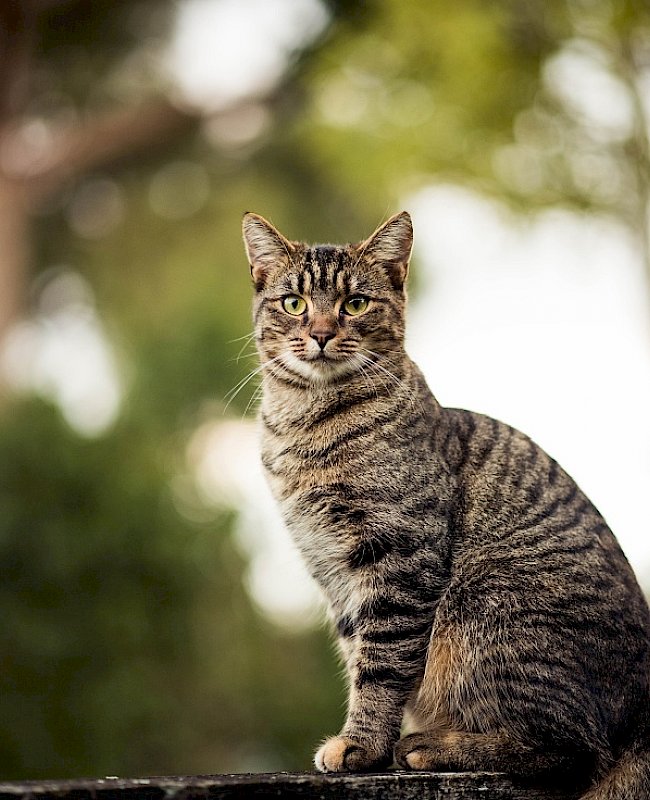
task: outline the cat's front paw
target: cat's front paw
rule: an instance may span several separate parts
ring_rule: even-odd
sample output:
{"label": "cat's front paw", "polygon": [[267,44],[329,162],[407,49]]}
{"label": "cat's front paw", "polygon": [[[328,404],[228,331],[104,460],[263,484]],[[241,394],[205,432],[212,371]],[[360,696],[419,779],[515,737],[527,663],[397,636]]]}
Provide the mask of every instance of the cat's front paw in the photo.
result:
{"label": "cat's front paw", "polygon": [[371,747],[369,743],[343,736],[335,736],[325,741],[316,754],[314,761],[317,768],[323,772],[345,772],[368,771],[374,769],[380,769],[389,765],[393,757],[388,753],[379,752]]}

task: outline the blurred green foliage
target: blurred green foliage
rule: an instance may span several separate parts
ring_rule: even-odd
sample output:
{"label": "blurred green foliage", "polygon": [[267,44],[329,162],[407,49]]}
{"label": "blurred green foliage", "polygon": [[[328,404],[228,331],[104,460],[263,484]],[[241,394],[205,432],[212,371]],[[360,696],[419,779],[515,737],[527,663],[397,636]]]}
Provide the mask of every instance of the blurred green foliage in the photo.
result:
{"label": "blurred green foliage", "polygon": [[[262,760],[269,765],[305,761],[312,727],[301,713],[309,706],[314,716],[332,720],[340,702],[335,690],[313,702],[313,685],[328,684],[335,669],[322,638],[285,635],[268,627],[252,609],[241,582],[243,563],[229,536],[230,515],[223,512],[199,524],[188,524],[175,508],[158,441],[124,424],[102,439],[84,440],[67,428],[53,408],[36,400],[17,404],[0,430],[0,556],[3,577],[0,594],[3,616],[0,743],[4,777],[36,777],[169,771],[183,774]],[[291,682],[278,692],[278,672]]]}
{"label": "blurred green foliage", "polygon": [[[127,394],[117,422],[96,438],[85,438],[68,426],[55,404],[32,396],[4,397],[0,414],[0,778],[16,778],[308,768],[313,745],[322,734],[336,730],[343,714],[343,686],[325,631],[290,633],[273,626],[253,605],[241,581],[246,564],[232,537],[232,511],[206,508],[201,515],[184,514],[172,492],[190,435],[207,416],[222,412],[227,392],[242,378],[250,362],[235,359],[249,324],[249,278],[238,234],[243,210],[266,214],[291,238],[356,241],[370,232],[407,192],[433,179],[466,181],[526,207],[559,202],[612,210],[635,223],[634,201],[629,199],[630,165],[640,158],[635,131],[624,141],[602,143],[622,176],[618,195],[603,197],[587,183],[572,179],[571,157],[593,146],[583,128],[547,91],[544,66],[571,38],[582,37],[609,54],[622,76],[626,43],[650,35],[646,4],[579,0],[486,3],[481,1],[343,2],[329,2],[330,24],[320,41],[299,53],[267,107],[271,126],[253,142],[216,145],[202,124],[167,147],[77,180],[49,202],[34,222],[31,300],[35,311],[50,267],[63,264],[87,280],[122,369]],[[136,59],[171,30],[170,4],[120,1],[95,3],[71,2],[40,22],[32,114],[70,119],[97,107],[130,102],[130,93],[168,88]],[[162,216],[152,210],[152,188],[162,169],[173,163],[199,165],[209,191],[193,214]],[[99,235],[80,235],[70,216],[80,189],[97,179],[108,180],[124,208],[120,220]],[[539,152],[535,184],[498,169],[500,147],[533,147]],[[243,415],[251,390],[237,396],[228,413]]]}

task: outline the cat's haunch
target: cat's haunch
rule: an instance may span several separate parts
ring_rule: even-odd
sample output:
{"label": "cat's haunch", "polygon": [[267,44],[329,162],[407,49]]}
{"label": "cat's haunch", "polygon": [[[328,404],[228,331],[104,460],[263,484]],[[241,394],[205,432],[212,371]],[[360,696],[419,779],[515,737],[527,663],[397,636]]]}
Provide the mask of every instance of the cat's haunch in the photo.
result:
{"label": "cat's haunch", "polygon": [[[633,573],[604,519],[564,470],[527,436],[498,421],[476,413],[441,407],[404,349],[406,282],[413,235],[410,216],[402,211],[359,244],[313,246],[287,239],[260,215],[244,215],[244,239],[254,285],[255,336],[262,367],[262,463],[286,523],[310,572],[325,594],[349,677],[348,715],[341,733],[325,742],[316,755],[317,768],[330,772],[378,769],[395,762],[403,769],[493,771],[581,786],[584,800],[642,800],[650,797],[650,613]],[[413,733],[399,738],[404,718]]]}

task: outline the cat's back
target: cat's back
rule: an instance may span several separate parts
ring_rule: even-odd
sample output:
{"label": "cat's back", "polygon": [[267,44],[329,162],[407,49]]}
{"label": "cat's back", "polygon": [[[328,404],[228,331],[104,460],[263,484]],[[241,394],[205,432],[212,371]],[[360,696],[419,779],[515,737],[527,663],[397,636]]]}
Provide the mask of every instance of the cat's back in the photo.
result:
{"label": "cat's back", "polygon": [[436,627],[463,640],[471,653],[472,674],[494,675],[503,704],[507,702],[509,684],[515,681],[528,687],[532,705],[536,694],[556,693],[559,685],[569,695],[582,695],[579,706],[611,732],[628,725],[628,718],[640,700],[647,701],[650,666],[650,616],[646,601],[620,546],[599,512],[571,478],[543,449],[521,432],[487,416],[455,409],[445,409],[447,428],[444,445],[450,467],[456,473],[460,495],[454,533],[454,561],[450,582],[437,612]]}
{"label": "cat's back", "polygon": [[446,461],[456,477],[460,499],[457,520],[457,560],[471,553],[470,560],[476,562],[480,556],[505,569],[510,568],[528,584],[543,578],[549,586],[555,575],[566,584],[588,578],[592,589],[607,594],[614,592],[617,597],[641,595],[636,579],[616,539],[600,513],[568,473],[547,453],[528,436],[514,428],[491,417],[458,409],[444,409],[447,426]]}

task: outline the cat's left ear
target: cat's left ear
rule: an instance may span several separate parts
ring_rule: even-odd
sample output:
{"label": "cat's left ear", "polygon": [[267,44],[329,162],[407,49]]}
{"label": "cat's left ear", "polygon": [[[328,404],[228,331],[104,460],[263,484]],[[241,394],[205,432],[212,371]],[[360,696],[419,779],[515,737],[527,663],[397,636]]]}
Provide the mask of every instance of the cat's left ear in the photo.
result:
{"label": "cat's left ear", "polygon": [[406,281],[413,242],[413,230],[410,215],[404,211],[395,215],[382,225],[366,240],[358,246],[362,257],[367,263],[380,264],[386,270],[395,289],[401,289]]}
{"label": "cat's left ear", "polygon": [[250,265],[252,278],[258,291],[264,286],[270,273],[279,267],[288,264],[295,249],[292,243],[287,240],[272,224],[262,217],[248,211],[244,216],[242,226],[244,243],[247,256]]}

